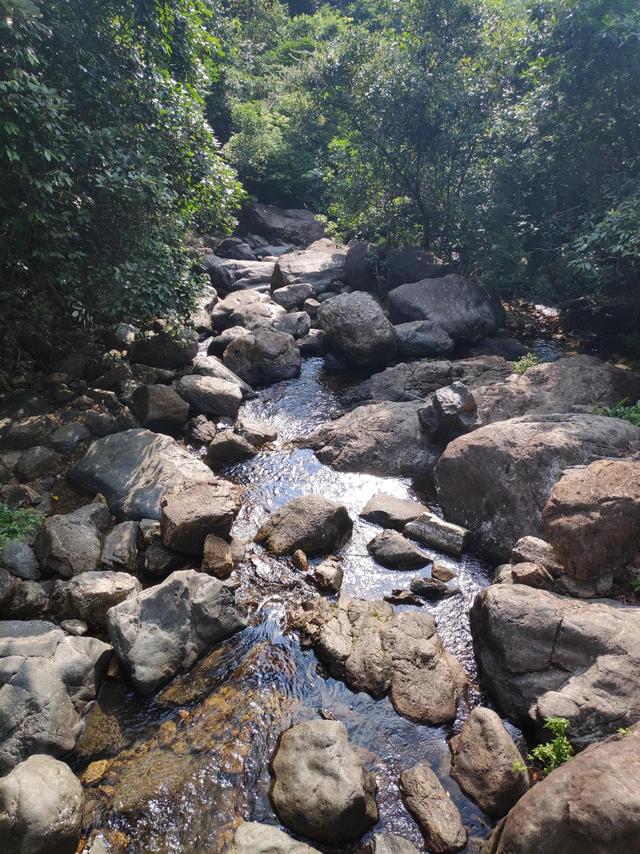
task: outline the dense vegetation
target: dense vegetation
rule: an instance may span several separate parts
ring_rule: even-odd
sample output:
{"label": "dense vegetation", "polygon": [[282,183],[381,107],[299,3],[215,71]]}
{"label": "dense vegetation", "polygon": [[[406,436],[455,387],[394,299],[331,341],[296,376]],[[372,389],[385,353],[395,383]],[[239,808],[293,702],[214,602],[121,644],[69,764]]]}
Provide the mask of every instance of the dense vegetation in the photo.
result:
{"label": "dense vegetation", "polygon": [[7,16],[0,38],[0,177],[3,186],[0,261],[4,295],[60,301],[95,317],[137,317],[187,305],[193,281],[182,241],[187,228],[230,231],[243,187],[261,201],[311,208],[326,216],[341,239],[363,238],[388,244],[421,243],[479,276],[496,292],[560,302],[587,293],[601,303],[637,304],[640,249],[640,5],[634,0],[338,0],[324,4],[303,0],[1,0]]}

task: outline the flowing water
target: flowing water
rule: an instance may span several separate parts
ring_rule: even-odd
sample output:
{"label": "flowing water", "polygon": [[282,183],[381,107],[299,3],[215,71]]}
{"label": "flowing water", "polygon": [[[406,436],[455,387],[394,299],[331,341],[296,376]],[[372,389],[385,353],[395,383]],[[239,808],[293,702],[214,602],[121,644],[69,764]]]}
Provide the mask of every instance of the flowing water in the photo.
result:
{"label": "flowing water", "polygon": [[[341,682],[328,678],[311,651],[302,651],[297,636],[287,631],[287,606],[315,594],[287,559],[272,558],[252,544],[239,571],[238,598],[250,608],[253,624],[214,651],[149,702],[138,700],[120,679],[109,679],[87,721],[87,728],[77,750],[76,768],[83,777],[88,801],[85,830],[90,841],[98,830],[109,851],[130,854],[212,854],[223,851],[239,818],[278,823],[268,799],[270,780],[268,764],[280,733],[294,722],[328,713],[346,724],[351,740],[377,778],[380,821],[374,831],[401,834],[424,850],[421,834],[402,804],[397,785],[400,771],[427,760],[460,810],[470,835],[467,851],[476,851],[492,824],[461,792],[449,775],[448,735],[458,730],[469,706],[465,704],[451,727],[428,727],[401,718],[388,701],[350,692]],[[415,574],[383,569],[367,553],[366,544],[379,529],[357,516],[369,498],[379,490],[429,503],[428,484],[393,478],[337,472],[318,462],[312,452],[295,447],[291,440],[341,412],[339,394],[344,383],[324,374],[322,359],[305,360],[300,378],[271,386],[243,406],[240,414],[267,420],[278,429],[278,440],[249,461],[229,467],[221,473],[246,487],[245,503],[232,532],[249,542],[267,515],[293,497],[314,492],[344,502],[355,522],[353,536],[342,552],[345,573],[342,591],[368,599],[378,599],[396,587],[405,587]],[[458,560],[425,549],[457,572],[460,594],[424,607],[435,615],[445,646],[460,660],[470,679],[469,705],[480,701],[466,612],[476,592],[489,582],[491,567],[471,553]],[[554,356],[544,341],[534,348],[546,359]]]}

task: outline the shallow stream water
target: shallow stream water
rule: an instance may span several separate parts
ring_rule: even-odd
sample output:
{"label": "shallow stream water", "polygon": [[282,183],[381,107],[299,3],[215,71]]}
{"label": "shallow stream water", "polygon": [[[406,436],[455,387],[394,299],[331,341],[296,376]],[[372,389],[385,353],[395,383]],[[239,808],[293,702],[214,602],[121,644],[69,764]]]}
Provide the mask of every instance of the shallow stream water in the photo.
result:
{"label": "shallow stream water", "polygon": [[[325,713],[345,722],[351,739],[377,778],[380,821],[374,832],[398,833],[426,851],[419,829],[402,805],[397,786],[400,772],[424,760],[430,764],[460,810],[469,833],[468,852],[479,850],[481,840],[491,832],[491,824],[448,777],[449,759],[447,737],[459,728],[470,707],[480,699],[466,613],[476,592],[489,583],[491,567],[471,553],[458,560],[424,549],[456,571],[460,594],[424,607],[434,614],[446,648],[458,658],[469,676],[471,690],[451,727],[426,727],[401,718],[387,699],[375,700],[363,693],[354,694],[343,683],[327,677],[312,651],[302,651],[297,636],[287,631],[287,606],[315,594],[288,560],[271,558],[252,544],[239,571],[238,598],[249,607],[253,625],[210,653],[189,674],[178,678],[151,701],[140,701],[120,679],[108,679],[97,703],[88,716],[86,730],[76,751],[75,768],[82,776],[87,796],[85,838],[90,843],[98,832],[109,851],[125,854],[212,854],[224,851],[240,818],[278,824],[268,798],[270,779],[268,764],[280,733],[293,723]],[[358,517],[369,498],[379,491],[420,500],[432,506],[427,484],[404,479],[337,472],[317,461],[312,451],[296,448],[291,441],[341,412],[339,393],[346,383],[324,374],[322,359],[304,360],[300,378],[268,387],[242,406],[241,415],[268,420],[278,429],[278,440],[251,460],[225,469],[220,474],[246,486],[245,501],[232,533],[250,542],[267,515],[294,496],[316,493],[344,502],[354,522],[353,537],[343,550],[344,574],[343,592],[374,600],[398,587],[406,587],[415,573],[383,569],[367,553],[366,544],[380,529]]]}

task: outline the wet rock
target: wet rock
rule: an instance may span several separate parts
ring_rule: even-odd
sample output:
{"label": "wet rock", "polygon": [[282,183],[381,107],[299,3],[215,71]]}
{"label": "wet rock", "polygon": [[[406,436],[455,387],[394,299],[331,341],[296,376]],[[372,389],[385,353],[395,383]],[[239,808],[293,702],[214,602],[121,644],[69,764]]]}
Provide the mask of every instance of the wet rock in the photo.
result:
{"label": "wet rock", "polygon": [[184,556],[164,547],[162,543],[158,541],[154,541],[148,547],[145,553],[144,562],[144,573],[154,578],[164,578],[174,571],[181,568],[185,561]]}
{"label": "wet rock", "polygon": [[329,347],[327,335],[323,330],[317,329],[311,329],[305,337],[297,340],[296,343],[302,355],[308,358],[322,356],[328,352]]}
{"label": "wet rock", "polygon": [[486,814],[495,817],[503,817],[529,788],[529,776],[519,751],[496,713],[488,708],[476,707],[471,712],[461,732],[450,739],[449,744],[452,756],[451,775],[469,798],[479,805]]}
{"label": "wet rock", "polygon": [[398,531],[387,529],[379,533],[367,544],[367,548],[377,562],[386,567],[401,570],[408,570],[422,567],[430,563],[430,558],[409,541]]}
{"label": "wet rock", "polygon": [[402,247],[404,248],[390,250],[387,255],[386,262],[386,280],[389,288],[394,288],[402,284],[435,278],[444,274],[445,270],[444,262],[433,253],[420,247]]}
{"label": "wet rock", "polygon": [[246,460],[256,455],[258,449],[241,435],[237,434],[230,430],[226,430],[218,433],[209,445],[206,458],[209,465],[214,469],[221,466],[232,464]]}
{"label": "wet rock", "polygon": [[640,625],[637,609],[607,600],[592,603],[560,596],[524,585],[496,584],[487,588],[477,595],[470,612],[471,630],[484,681],[501,712],[516,721],[541,724],[545,718],[564,717],[570,721],[568,736],[576,746],[582,747],[640,719]]}
{"label": "wet rock", "polygon": [[216,423],[204,415],[199,415],[192,419],[187,425],[186,436],[187,441],[196,444],[208,444],[214,439],[218,432]]}
{"label": "wet rock", "polygon": [[322,590],[331,593],[338,593],[342,585],[343,579],[343,569],[342,562],[339,558],[329,557],[317,566],[312,568],[309,573],[309,578]]}
{"label": "wet rock", "polygon": [[59,468],[62,460],[61,456],[56,452],[42,446],[35,446],[23,452],[20,457],[15,467],[14,472],[18,480],[25,482],[29,482],[54,472]]}
{"label": "wet rock", "polygon": [[81,573],[96,570],[100,557],[101,545],[97,530],[90,522],[75,514],[68,514],[51,517],[45,521],[36,538],[35,550],[41,565],[50,572],[64,578],[70,578]]}
{"label": "wet rock", "polygon": [[434,578],[423,578],[418,576],[412,579],[410,583],[410,592],[427,601],[434,601],[449,596],[458,594],[460,592],[458,588],[454,587],[449,587],[444,583]]}
{"label": "wet rock", "polygon": [[308,314],[303,311],[299,311],[286,314],[278,320],[275,326],[277,330],[291,335],[296,339],[301,339],[309,334],[311,326],[311,320]]}
{"label": "wet rock", "polygon": [[412,359],[445,355],[451,352],[455,346],[452,338],[438,325],[426,320],[420,320],[394,325],[396,335],[399,357]]}
{"label": "wet rock", "polygon": [[296,832],[321,843],[340,845],[359,838],[378,821],[378,811],[375,799],[376,785],[375,778],[362,764],[350,744],[345,725],[337,721],[313,720],[295,725],[283,733],[272,763],[274,782],[271,792],[271,799],[281,821]]}
{"label": "wet rock", "polygon": [[438,725],[454,719],[458,701],[467,683],[458,662],[445,651],[431,615],[414,611],[395,614],[393,608],[385,602],[361,600],[342,594],[336,604],[321,597],[304,604],[294,615],[294,626],[300,630],[304,641],[311,644],[334,678],[342,679],[352,691],[365,691],[377,698],[388,694],[397,712],[419,722]]}
{"label": "wet rock", "polygon": [[484,851],[488,854],[566,854],[574,852],[581,854],[626,854],[636,850],[640,832],[640,733],[636,729],[624,737],[619,736],[591,747],[558,768],[524,795],[496,828]]}
{"label": "wet rock", "polygon": [[322,554],[339,550],[351,537],[353,525],[345,506],[317,495],[307,495],[291,500],[274,512],[260,528],[255,537],[256,542],[263,545],[271,553],[280,556],[302,549],[307,555]]}
{"label": "wet rock", "polygon": [[271,290],[274,291],[282,287],[294,284],[307,283],[312,285],[317,294],[329,289],[333,281],[344,278],[344,266],[347,249],[327,239],[320,239],[311,244],[307,249],[289,253],[278,259],[274,267],[271,283]]}
{"label": "wet rock", "polygon": [[37,445],[44,445],[48,443],[52,434],[57,426],[56,420],[51,415],[34,415],[36,416],[18,417],[0,421],[0,448],[13,449],[27,449]]}
{"label": "wet rock", "polygon": [[95,638],[70,637],[50,622],[7,620],[0,622],[0,772],[5,773],[34,752],[62,756],[73,749],[81,731],[80,713],[87,702],[94,699],[111,655],[111,647]]}
{"label": "wet rock", "polygon": [[217,304],[212,314],[212,322],[215,329],[219,331],[235,327],[241,327],[254,332],[269,328],[274,328],[278,320],[285,316],[285,309],[273,301],[268,295],[255,290],[241,290],[230,294]]}
{"label": "wet rock", "polygon": [[515,542],[524,535],[543,536],[542,511],[554,485],[568,466],[588,463],[604,457],[627,457],[640,450],[640,429],[620,420],[596,415],[551,415],[528,416],[490,424],[451,442],[442,455],[436,468],[435,479],[440,504],[446,517],[474,531],[481,549],[500,559],[507,558]]}
{"label": "wet rock", "polygon": [[245,337],[251,334],[249,330],[239,326],[233,326],[221,332],[217,335],[209,340],[208,351],[208,356],[222,357],[228,346],[239,338]]}
{"label": "wet rock", "polygon": [[245,417],[239,417],[234,426],[234,431],[249,442],[249,443],[257,448],[277,440],[277,431],[269,422]]}
{"label": "wet rock", "polygon": [[530,348],[513,338],[503,335],[499,335],[494,337],[490,336],[483,339],[474,346],[471,351],[472,355],[496,355],[510,361],[516,361],[526,355],[530,352]]}
{"label": "wet rock", "polygon": [[240,222],[243,229],[270,239],[278,239],[298,245],[304,246],[324,237],[324,226],[320,220],[316,219],[313,213],[305,209],[284,209],[271,205],[253,204],[244,206],[241,216]]}
{"label": "wet rock", "polygon": [[560,574],[564,571],[551,544],[539,538],[530,536],[526,536],[519,539],[513,547],[510,558],[512,563],[516,564],[522,562],[538,564],[544,567],[552,576],[556,576]]}
{"label": "wet rock", "polygon": [[443,330],[456,342],[473,342],[492,334],[499,328],[503,321],[504,313],[500,303],[492,297],[474,280],[455,274],[449,274],[440,278],[428,278],[401,285],[388,293],[388,304],[391,318],[395,324],[418,320],[428,320]]}
{"label": "wet rock", "polygon": [[361,292],[347,294],[341,294],[323,303],[318,312],[317,319],[320,326],[327,334],[330,348],[335,355],[349,364],[360,366],[371,366],[384,365],[393,360],[396,354],[396,342],[394,329],[378,303],[368,294]]}
{"label": "wet rock", "polygon": [[476,389],[479,413],[484,424],[534,413],[584,412],[592,413],[596,407],[612,405],[625,398],[634,401],[640,398],[640,373],[612,366],[593,357],[580,355],[560,359],[556,361],[533,366],[522,375],[512,374],[502,383]]}
{"label": "wet rock", "polygon": [[362,291],[376,294],[379,288],[378,277],[380,262],[378,247],[370,243],[358,242],[350,245],[345,258],[344,277],[350,287],[355,291]]}
{"label": "wet rock", "polygon": [[198,352],[198,341],[196,333],[185,329],[174,334],[164,331],[148,336],[138,338],[129,350],[129,358],[132,363],[140,363],[153,367],[170,370],[189,365]]}
{"label": "wet rock", "polygon": [[106,625],[106,612],[113,606],[136,594],[142,589],[139,581],[128,572],[96,571],[77,576],[69,581],[56,581],[51,597],[50,606],[58,619],[78,618],[93,627],[101,628]]}
{"label": "wet rock", "polygon": [[401,499],[385,493],[376,493],[367,503],[360,514],[361,518],[386,528],[391,528],[402,531],[407,523],[414,520],[429,509],[424,504],[408,499]]}
{"label": "wet rock", "polygon": [[234,592],[216,579],[192,570],[176,571],[160,584],[136,595],[109,610],[107,614],[107,626],[113,647],[138,694],[147,697],[180,672],[187,672],[205,651],[245,627],[244,617],[235,602]]}
{"label": "wet rock", "polygon": [[10,539],[6,539],[2,554],[2,565],[13,575],[24,580],[36,581],[40,579],[41,574],[36,556],[33,550],[28,544],[18,540]]}
{"label": "wet rock", "polygon": [[429,850],[435,854],[446,854],[462,850],[467,844],[467,833],[458,810],[429,766],[425,764],[420,764],[411,769],[403,771],[400,778],[400,787],[402,798],[409,811],[416,820],[425,838]]}
{"label": "wet rock", "polygon": [[199,484],[170,492],[162,500],[161,530],[164,546],[187,554],[202,555],[206,535],[212,533],[226,538],[242,504],[243,488],[225,480],[219,479],[209,484]]}
{"label": "wet rock", "polygon": [[242,393],[237,385],[221,379],[197,375],[187,375],[176,382],[176,391],[190,406],[192,411],[197,414],[206,414],[214,416],[226,416],[235,418],[243,399]]}
{"label": "wet rock", "polygon": [[356,850],[356,854],[419,854],[418,849],[410,842],[402,837],[392,834],[376,834],[372,838],[362,845]]}
{"label": "wet rock", "polygon": [[81,423],[73,422],[68,424],[63,425],[53,432],[51,439],[51,447],[57,452],[64,455],[68,455],[72,453],[78,445],[92,437],[90,431],[86,425]]}
{"label": "wet rock", "polygon": [[546,536],[569,576],[582,581],[589,581],[619,572],[640,553],[640,462],[617,460],[599,460],[584,468],[570,469],[555,485],[543,510],[543,520]]}
{"label": "wet rock", "polygon": [[317,850],[304,843],[294,839],[274,826],[255,822],[242,822],[235,832],[233,843],[227,854],[321,854]]}
{"label": "wet rock", "polygon": [[[251,387],[239,377],[226,367],[217,356],[200,354],[193,360],[193,369],[195,373],[200,375],[223,380],[239,386],[244,399],[249,399],[255,397],[255,393]],[[221,352],[223,352],[227,345],[225,344]]]}
{"label": "wet rock", "polygon": [[6,776],[0,779],[0,847],[5,854],[73,854],[79,841],[82,820],[83,792],[81,784],[66,764],[46,755],[34,755],[19,764]]}
{"label": "wet rock", "polygon": [[306,300],[314,297],[315,291],[311,284],[304,282],[290,285],[280,288],[273,293],[273,300],[278,304],[288,311],[302,308]]}
{"label": "wet rock", "polygon": [[299,446],[312,448],[321,462],[328,464],[341,471],[354,471],[385,475],[420,474],[432,474],[440,450],[432,446],[421,431],[417,415],[419,404],[415,403],[382,403],[359,407],[339,418],[322,426],[314,432],[295,441]]}
{"label": "wet rock", "polygon": [[465,434],[479,425],[476,402],[474,396],[467,386],[461,382],[455,382],[436,391],[431,395],[425,406],[418,410],[418,417],[422,429],[431,441],[446,444],[457,436]]}
{"label": "wet rock", "polygon": [[406,535],[414,538],[433,548],[455,556],[461,555],[469,545],[471,538],[471,533],[462,527],[449,522],[428,511],[409,523],[408,522],[404,529]]}
{"label": "wet rock", "polygon": [[140,528],[139,523],[134,521],[127,521],[116,525],[105,538],[102,549],[100,561],[101,565],[110,569],[133,573],[136,566]]}
{"label": "wet rock", "polygon": [[431,569],[431,577],[441,582],[445,583],[457,577],[455,572],[447,566],[435,560]]}
{"label": "wet rock", "polygon": [[524,562],[514,566],[511,571],[512,580],[514,584],[524,584],[536,588],[549,590],[553,588],[553,579],[549,572],[542,566],[538,564]]}
{"label": "wet rock", "polygon": [[231,343],[224,352],[224,364],[246,382],[253,386],[263,386],[298,376],[300,372],[301,359],[299,351],[292,336],[279,332],[266,330],[257,335],[252,334],[240,338]]}
{"label": "wet rock", "polygon": [[231,544],[225,540],[213,534],[208,534],[205,539],[204,543],[203,558],[201,566],[201,571],[222,579],[226,578],[230,575],[234,568],[234,562]]}
{"label": "wet rock", "polygon": [[159,384],[138,386],[133,393],[131,405],[133,412],[143,426],[156,432],[172,435],[179,434],[187,420],[189,413],[189,404],[172,387]]}
{"label": "wet rock", "polygon": [[143,429],[135,429],[97,439],[85,454],[69,471],[70,478],[90,492],[105,494],[112,512],[117,516],[130,519],[151,518],[160,519],[160,501],[164,494],[185,484],[208,483],[213,479],[210,469],[169,437]]}

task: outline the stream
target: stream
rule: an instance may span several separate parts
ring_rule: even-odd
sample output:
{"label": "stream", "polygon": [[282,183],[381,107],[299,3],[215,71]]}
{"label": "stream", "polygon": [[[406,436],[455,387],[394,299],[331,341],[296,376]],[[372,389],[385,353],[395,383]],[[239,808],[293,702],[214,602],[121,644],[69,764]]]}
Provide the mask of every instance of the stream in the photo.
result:
{"label": "stream", "polygon": [[[427,484],[407,479],[338,472],[318,462],[312,451],[295,447],[291,441],[341,412],[339,393],[349,382],[323,373],[323,359],[304,359],[300,377],[265,388],[242,406],[240,415],[269,421],[278,431],[278,440],[249,461],[226,467],[219,474],[246,487],[245,500],[232,534],[248,541],[246,557],[238,571],[238,600],[249,607],[251,626],[221,645],[149,701],[140,700],[119,678],[108,678],[90,714],[73,760],[86,788],[85,837],[87,852],[97,835],[105,842],[103,851],[131,854],[213,854],[224,851],[240,818],[278,824],[268,796],[270,781],[268,764],[280,733],[294,723],[323,714],[344,722],[352,742],[377,779],[380,820],[373,831],[399,834],[425,851],[422,835],[401,802],[397,783],[401,771],[425,760],[431,765],[459,809],[470,836],[466,851],[478,851],[480,841],[489,835],[493,824],[464,796],[449,775],[448,736],[459,730],[470,708],[463,702],[453,726],[433,727],[417,724],[397,715],[388,699],[376,700],[363,693],[352,693],[343,683],[328,677],[312,651],[302,650],[296,634],[287,631],[287,607],[317,593],[287,559],[272,558],[251,542],[259,526],[270,513],[295,496],[314,493],[344,502],[354,522],[353,537],[343,549],[344,573],[343,592],[367,599],[380,599],[394,588],[405,587],[416,572],[401,572],[380,567],[367,552],[366,543],[381,529],[358,518],[367,500],[379,491],[419,500],[436,510]],[[468,704],[487,703],[479,689],[466,612],[478,590],[489,583],[492,567],[471,552],[457,560],[426,548],[427,553],[455,570],[461,594],[424,606],[435,616],[444,645],[462,663],[470,682]],[[542,340],[532,346],[542,360],[558,358],[552,344]],[[356,846],[349,847],[327,850],[349,852]]]}

